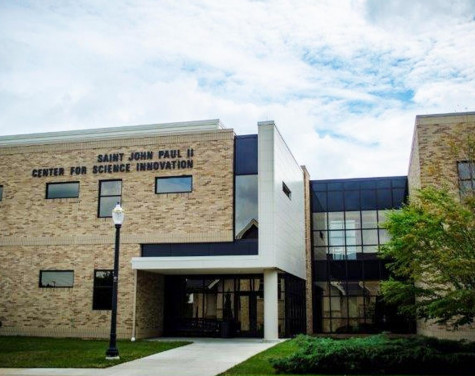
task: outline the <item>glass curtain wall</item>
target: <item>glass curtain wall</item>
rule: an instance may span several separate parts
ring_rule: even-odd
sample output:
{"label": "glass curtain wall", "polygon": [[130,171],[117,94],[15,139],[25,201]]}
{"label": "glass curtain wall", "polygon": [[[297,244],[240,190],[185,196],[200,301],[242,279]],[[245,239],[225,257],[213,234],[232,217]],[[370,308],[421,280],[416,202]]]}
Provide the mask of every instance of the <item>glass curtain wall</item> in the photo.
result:
{"label": "glass curtain wall", "polygon": [[[264,322],[264,296],[263,275],[213,275],[165,276],[165,335],[184,336],[230,337],[262,337]],[[282,338],[305,332],[305,281],[287,274],[280,274],[278,285],[279,334]]]}
{"label": "glass curtain wall", "polygon": [[383,304],[380,297],[380,281],[389,278],[383,261],[378,258],[377,253],[379,246],[387,242],[389,238],[386,230],[381,227],[385,221],[388,210],[400,208],[407,196],[407,177],[389,178],[357,179],[317,181],[311,181],[312,197],[312,214],[314,277],[314,306],[316,331],[329,333],[376,332],[387,330],[398,332],[413,331],[413,326],[402,317],[396,314],[396,309]]}

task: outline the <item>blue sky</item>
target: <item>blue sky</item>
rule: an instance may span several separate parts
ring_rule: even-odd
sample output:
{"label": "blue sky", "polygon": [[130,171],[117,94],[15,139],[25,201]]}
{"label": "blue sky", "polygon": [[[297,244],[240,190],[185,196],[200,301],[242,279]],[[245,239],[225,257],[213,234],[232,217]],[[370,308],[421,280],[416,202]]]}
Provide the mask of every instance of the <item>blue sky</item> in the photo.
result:
{"label": "blue sky", "polygon": [[237,134],[257,133],[257,121],[274,120],[299,162],[307,165],[313,179],[397,175],[406,175],[415,116],[421,114],[475,111],[475,1],[418,0],[264,1],[146,1],[97,0],[85,1],[2,1],[0,6],[0,135],[219,118],[228,128],[234,128]]}

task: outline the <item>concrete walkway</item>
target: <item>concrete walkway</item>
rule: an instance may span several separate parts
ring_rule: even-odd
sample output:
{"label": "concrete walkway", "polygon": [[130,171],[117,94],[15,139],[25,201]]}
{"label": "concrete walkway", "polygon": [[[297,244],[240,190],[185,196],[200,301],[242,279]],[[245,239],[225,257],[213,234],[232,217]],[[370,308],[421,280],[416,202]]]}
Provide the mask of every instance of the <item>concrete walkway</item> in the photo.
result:
{"label": "concrete walkway", "polygon": [[[183,339],[178,340],[191,340],[192,344],[156,354],[112,367],[105,369],[69,369],[35,368],[17,369],[9,368],[0,370],[0,376],[114,376],[214,376],[226,370],[256,354],[274,346],[277,342],[267,343],[259,339],[220,339],[202,338]],[[171,339],[161,338],[160,341],[177,340],[177,338]]]}

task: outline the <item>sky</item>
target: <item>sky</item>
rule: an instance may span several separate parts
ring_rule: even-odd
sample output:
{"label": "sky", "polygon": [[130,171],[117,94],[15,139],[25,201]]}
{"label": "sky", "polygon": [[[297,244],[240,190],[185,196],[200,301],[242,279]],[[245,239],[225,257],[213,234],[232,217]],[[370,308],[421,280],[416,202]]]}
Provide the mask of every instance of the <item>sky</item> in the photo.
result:
{"label": "sky", "polygon": [[40,1],[0,0],[0,136],[5,135],[184,121],[219,118],[227,128],[233,128],[237,134],[257,134],[257,121],[273,120],[299,163],[306,165],[313,179],[407,175],[415,115],[475,111],[475,0],[296,0],[290,1],[200,0],[142,0]]}

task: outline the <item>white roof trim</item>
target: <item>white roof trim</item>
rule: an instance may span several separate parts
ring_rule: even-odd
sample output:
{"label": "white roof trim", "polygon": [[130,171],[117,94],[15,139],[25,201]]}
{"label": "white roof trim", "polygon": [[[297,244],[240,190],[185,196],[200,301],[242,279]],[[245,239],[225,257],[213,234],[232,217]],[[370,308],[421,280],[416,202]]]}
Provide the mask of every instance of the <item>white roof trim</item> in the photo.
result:
{"label": "white roof trim", "polygon": [[66,131],[26,134],[4,136],[0,136],[0,146],[13,146],[73,142],[79,142],[110,139],[155,136],[200,132],[213,131],[225,128],[218,118],[217,119],[206,120],[170,123],[127,126]]}

